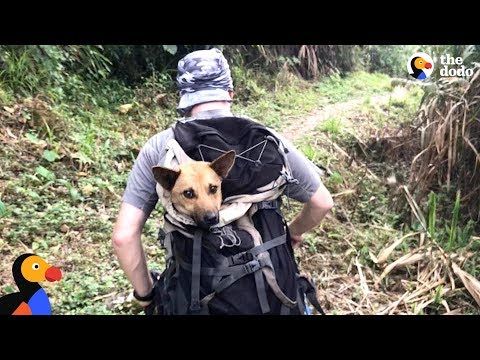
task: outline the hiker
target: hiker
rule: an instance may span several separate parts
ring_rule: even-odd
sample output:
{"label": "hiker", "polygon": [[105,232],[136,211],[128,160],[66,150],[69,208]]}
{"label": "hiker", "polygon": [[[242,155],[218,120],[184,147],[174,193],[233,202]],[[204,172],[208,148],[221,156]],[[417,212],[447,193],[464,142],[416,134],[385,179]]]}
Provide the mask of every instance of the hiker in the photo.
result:
{"label": "hiker", "polygon": [[[167,143],[176,136],[171,126],[149,139],[139,153],[128,179],[112,238],[113,246],[122,268],[134,288],[134,296],[145,309],[151,308],[154,281],[150,275],[141,241],[141,233],[146,221],[159,200],[156,181],[151,168],[164,162],[167,151]],[[185,124],[205,121],[215,119],[228,121],[234,116],[231,111],[231,105],[234,97],[233,84],[228,63],[220,50],[214,49],[191,52],[178,62],[177,84],[180,92],[180,99],[177,110],[183,117],[180,121]],[[272,130],[272,132],[283,144],[293,180],[289,179],[284,192],[288,197],[304,204],[302,211],[288,224],[290,234],[289,239],[293,248],[300,246],[304,234],[318,225],[333,205],[332,197],[320,180],[318,168],[312,163],[281,135]],[[269,296],[270,306],[263,300],[262,307],[264,313],[274,306]],[[276,282],[267,276],[268,285]],[[256,281],[264,281],[255,276]]]}

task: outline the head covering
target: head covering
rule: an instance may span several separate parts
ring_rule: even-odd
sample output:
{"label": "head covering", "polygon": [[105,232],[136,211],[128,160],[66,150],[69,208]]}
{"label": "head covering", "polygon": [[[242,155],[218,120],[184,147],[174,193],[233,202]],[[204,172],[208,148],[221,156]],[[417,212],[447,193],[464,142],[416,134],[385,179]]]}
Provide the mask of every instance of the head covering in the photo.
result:
{"label": "head covering", "polygon": [[228,91],[233,89],[233,83],[228,63],[220,50],[216,48],[208,50],[200,50],[188,54],[178,62],[177,85],[180,92],[180,100],[177,109],[183,116],[195,105],[202,103],[214,101],[231,101]]}

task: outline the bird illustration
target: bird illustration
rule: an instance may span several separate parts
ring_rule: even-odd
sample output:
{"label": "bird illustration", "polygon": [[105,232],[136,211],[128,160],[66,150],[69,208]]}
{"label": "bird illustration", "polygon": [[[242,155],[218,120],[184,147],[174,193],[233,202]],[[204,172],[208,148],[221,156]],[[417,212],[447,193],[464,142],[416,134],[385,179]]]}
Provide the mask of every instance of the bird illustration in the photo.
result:
{"label": "bird illustration", "polygon": [[12,272],[15,282],[18,286],[19,292],[6,295],[0,298],[0,315],[51,315],[51,306],[48,296],[45,291],[39,284],[39,282],[47,281],[51,282],[60,280],[62,276],[61,270],[57,267],[51,266],[42,258],[34,254],[23,254],[16,259],[12,266]]}
{"label": "bird illustration", "polygon": [[422,80],[427,78],[427,74],[422,70],[426,69],[430,69],[432,68],[432,64],[427,61],[422,57],[416,56],[411,61],[411,66],[413,71],[412,76],[417,79]]}

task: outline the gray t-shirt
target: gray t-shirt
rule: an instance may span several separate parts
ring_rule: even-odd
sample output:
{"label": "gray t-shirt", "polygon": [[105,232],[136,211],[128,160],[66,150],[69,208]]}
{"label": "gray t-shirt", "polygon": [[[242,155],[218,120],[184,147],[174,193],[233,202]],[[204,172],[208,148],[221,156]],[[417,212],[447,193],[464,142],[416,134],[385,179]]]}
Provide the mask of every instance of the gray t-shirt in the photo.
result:
{"label": "gray t-shirt", "polygon": [[[158,201],[158,197],[156,191],[156,182],[153,176],[152,167],[163,163],[166,152],[166,145],[169,140],[175,137],[172,129],[168,128],[150,138],[140,151],[132,170],[128,178],[127,185],[122,200],[144,211],[147,217],[155,207]],[[284,193],[289,197],[303,203],[307,202],[318,189],[321,181],[318,172],[318,168],[301,153],[289,141],[272,129],[268,129],[280,139],[288,150],[287,156],[292,172],[293,177],[298,180],[299,184],[290,184]],[[184,118],[183,122],[195,119],[205,119],[218,117],[233,116],[229,110],[209,110],[198,113],[194,118]]]}

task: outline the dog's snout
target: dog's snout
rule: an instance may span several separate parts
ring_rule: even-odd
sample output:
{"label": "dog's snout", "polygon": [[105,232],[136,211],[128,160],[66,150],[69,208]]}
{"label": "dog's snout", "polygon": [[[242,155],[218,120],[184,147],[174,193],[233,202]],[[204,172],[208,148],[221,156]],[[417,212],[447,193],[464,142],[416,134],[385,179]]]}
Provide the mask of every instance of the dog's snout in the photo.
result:
{"label": "dog's snout", "polygon": [[200,221],[200,223],[199,225],[205,228],[209,228],[211,226],[218,224],[218,213],[212,212],[208,212],[204,214]]}
{"label": "dog's snout", "polygon": [[218,215],[218,213],[212,212],[208,212],[204,215],[203,219],[203,223],[208,226],[211,226],[217,224],[219,220]]}
{"label": "dog's snout", "polygon": [[219,219],[218,212],[206,212],[202,217],[196,218],[196,222],[198,226],[205,229],[209,229],[211,226],[216,225],[219,221]]}

